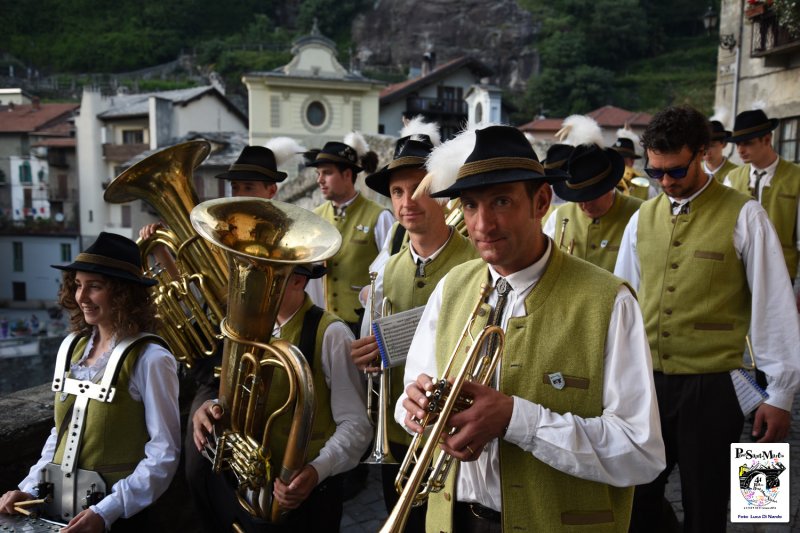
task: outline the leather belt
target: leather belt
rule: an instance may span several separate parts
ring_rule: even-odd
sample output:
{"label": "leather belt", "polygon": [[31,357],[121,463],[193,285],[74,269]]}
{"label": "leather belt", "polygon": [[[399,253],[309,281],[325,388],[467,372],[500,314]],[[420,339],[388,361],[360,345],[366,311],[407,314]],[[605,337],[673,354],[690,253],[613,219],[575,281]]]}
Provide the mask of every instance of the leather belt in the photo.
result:
{"label": "leather belt", "polygon": [[490,508],[484,506],[477,503],[457,502],[455,507],[460,507],[467,511],[476,518],[494,523],[501,523],[501,513]]}

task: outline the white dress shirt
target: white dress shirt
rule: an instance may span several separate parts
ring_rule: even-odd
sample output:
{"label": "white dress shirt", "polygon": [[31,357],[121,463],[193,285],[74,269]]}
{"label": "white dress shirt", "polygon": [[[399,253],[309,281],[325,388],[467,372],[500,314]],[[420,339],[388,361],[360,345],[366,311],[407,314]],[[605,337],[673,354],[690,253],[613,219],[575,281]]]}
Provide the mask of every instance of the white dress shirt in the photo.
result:
{"label": "white dress shirt", "polygon": [[[128,389],[133,399],[144,403],[145,424],[151,439],[145,444],[143,457],[131,474],[114,484],[110,492],[98,504],[91,506],[92,510],[103,518],[107,529],[120,517],[128,518],[152,504],[168,487],[177,469],[180,455],[180,418],[178,402],[179,385],[176,360],[166,349],[156,344],[148,344],[139,357],[132,370]],[[39,473],[46,464],[52,462],[56,451],[57,430],[54,426],[41,452],[40,460],[30,469],[28,476],[19,484],[20,490],[31,493],[38,483]],[[98,360],[96,366],[85,368],[89,379],[105,369],[108,358]],[[84,350],[83,360],[90,354],[93,343],[93,336]]]}
{"label": "white dress shirt", "polygon": [[[800,330],[791,284],[787,275],[781,245],[766,212],[757,201],[751,200],[745,203],[738,216],[733,233],[733,243],[737,256],[744,264],[752,301],[750,335],[755,355],[756,366],[766,374],[768,383],[767,391],[771,397],[765,403],[790,411],[795,393],[800,389]],[[638,222],[639,210],[630,219],[624,233],[614,273],[630,282],[631,286],[638,290],[641,279],[641,270],[637,250]],[[679,203],[673,210],[673,214],[677,214],[683,206],[701,194],[711,182],[709,178],[705,185],[688,199],[675,199],[668,196],[669,201]]]}
{"label": "white dress shirt", "polygon": [[[584,418],[568,413],[556,413],[541,405],[513,395],[513,412],[504,440],[521,448],[552,467],[573,476],[615,486],[629,486],[652,481],[665,467],[664,450],[652,377],[651,357],[640,310],[636,300],[627,288],[620,286],[612,312],[604,351],[603,412],[599,417]],[[499,444],[496,438],[489,443],[476,461],[461,463],[458,472],[457,491],[458,501],[475,502],[499,511],[502,509],[499,460]],[[436,327],[442,302],[445,277],[437,286],[428,302],[409,350],[404,379],[406,385],[416,380],[419,374],[437,377],[435,357]],[[511,287],[500,325],[505,328],[509,318],[523,316],[525,312],[525,299],[541,277],[552,247],[549,243],[547,251],[540,260],[528,267],[506,277]],[[406,412],[402,405],[404,393],[395,406],[395,419],[403,425]],[[489,295],[488,304],[494,307],[498,294],[494,291]],[[489,270],[494,283],[500,277],[490,265]]]}
{"label": "white dress shirt", "polygon": [[[336,321],[326,329],[322,341],[322,370],[331,395],[330,400],[331,409],[336,428],[317,456],[310,463],[318,473],[319,483],[329,477],[346,471],[355,467],[372,439],[372,426],[366,414],[365,401],[365,389],[361,381],[360,374],[350,358],[350,346],[355,337],[346,324]],[[276,324],[272,334],[280,339],[281,326]]]}

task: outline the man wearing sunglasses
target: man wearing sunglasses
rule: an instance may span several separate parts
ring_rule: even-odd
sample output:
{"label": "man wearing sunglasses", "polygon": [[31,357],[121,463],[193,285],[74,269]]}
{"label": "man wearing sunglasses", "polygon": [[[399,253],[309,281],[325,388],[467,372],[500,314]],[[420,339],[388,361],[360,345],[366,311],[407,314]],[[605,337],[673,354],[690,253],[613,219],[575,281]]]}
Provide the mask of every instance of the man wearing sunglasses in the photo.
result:
{"label": "man wearing sunglasses", "polygon": [[756,365],[767,374],[769,398],[756,410],[753,434],[767,428],[759,442],[783,442],[790,432],[792,400],[800,385],[800,363],[797,356],[800,334],[778,238],[763,208],[748,196],[724,186],[703,171],[702,157],[711,139],[707,118],[691,107],[669,107],[655,116],[641,138],[648,157],[647,174],[660,181],[664,192],[646,203],[628,221],[614,273],[630,282],[638,292],[653,361],[654,377],[668,465],[654,482],[636,487],[631,531],[653,531],[663,522],[663,495],[668,476],[677,463],[680,472],[685,531],[725,531],[730,478],[728,459],[730,443],[741,440],[744,417],[733,386],[730,371],[741,368],[746,333],[751,332]]}

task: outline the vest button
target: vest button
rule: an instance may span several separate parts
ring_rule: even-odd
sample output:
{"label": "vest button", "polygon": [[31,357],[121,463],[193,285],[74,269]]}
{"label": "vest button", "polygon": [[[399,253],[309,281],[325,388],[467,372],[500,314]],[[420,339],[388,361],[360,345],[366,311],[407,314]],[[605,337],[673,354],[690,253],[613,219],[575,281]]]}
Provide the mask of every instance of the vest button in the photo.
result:
{"label": "vest button", "polygon": [[418,288],[423,288],[425,285],[426,284],[422,281],[418,281],[416,284]]}
{"label": "vest button", "polygon": [[334,292],[332,295],[333,297],[337,297],[338,296],[337,293]]}
{"label": "vest button", "polygon": [[595,244],[591,244],[591,249],[596,249],[597,247],[597,245]]}
{"label": "vest button", "polygon": [[678,264],[676,263],[672,263],[671,266],[672,269],[676,269],[678,268]]}
{"label": "vest button", "polygon": [[677,241],[674,241],[673,245],[676,246],[676,247],[681,245],[682,244],[681,242],[676,240]]}
{"label": "vest button", "polygon": [[444,494],[444,498],[446,501],[450,501],[451,499],[451,494],[449,492],[445,492]]}
{"label": "vest button", "polygon": [[670,358],[670,354],[663,354],[662,357],[662,359],[668,359]]}
{"label": "vest button", "polygon": [[338,278],[334,277],[333,280],[334,282],[338,281]]}
{"label": "vest button", "polygon": [[672,310],[673,309],[669,308],[664,310],[665,314],[670,315],[672,314]]}
{"label": "vest button", "polygon": [[333,310],[334,312],[338,312],[338,308],[336,307],[334,307]]}
{"label": "vest button", "polygon": [[662,337],[666,338],[670,336],[670,333],[666,331],[665,330],[662,334]]}
{"label": "vest button", "polygon": [[671,223],[673,223],[673,225],[676,221],[676,217],[673,216],[671,219]]}
{"label": "vest button", "polygon": [[668,288],[667,286],[667,291],[669,292],[673,292],[675,291],[675,287],[673,286],[669,286]]}

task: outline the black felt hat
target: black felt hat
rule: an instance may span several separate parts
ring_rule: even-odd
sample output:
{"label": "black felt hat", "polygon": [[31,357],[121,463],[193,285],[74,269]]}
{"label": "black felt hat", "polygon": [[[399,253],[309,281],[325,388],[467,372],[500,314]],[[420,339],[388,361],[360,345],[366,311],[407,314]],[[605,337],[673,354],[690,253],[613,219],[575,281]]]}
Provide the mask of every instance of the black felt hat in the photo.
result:
{"label": "black felt hat", "polygon": [[573,202],[584,202],[593,200],[612,190],[622,178],[625,170],[625,164],[622,155],[612,148],[602,149],[596,145],[581,145],[575,148],[567,164],[567,168],[570,176],[566,181],[555,183],[553,187],[557,195],[562,199]]}
{"label": "black felt hat", "polygon": [[634,145],[633,140],[625,137],[619,137],[615,142],[612,148],[616,151],[623,157],[635,159],[639,159],[642,157],[638,155],[637,156]]}
{"label": "black felt hat", "polygon": [[727,140],[735,143],[744,141],[765,135],[775,129],[779,123],[778,119],[767,117],[763,110],[755,110],[745,111],[737,115],[735,120],[732,134]]}
{"label": "black felt hat", "polygon": [[552,183],[566,179],[567,173],[557,169],[550,173],[546,173],[530,143],[519,129],[509,126],[491,126],[475,131],[475,144],[473,150],[460,168],[454,182],[449,187],[432,193],[431,197],[458,197],[463,190],[484,186],[523,181],[540,181]]}
{"label": "black felt hat", "polygon": [[303,264],[295,266],[293,273],[300,275],[305,276],[310,279],[316,279],[320,278],[326,274],[327,269],[324,265],[320,264]]}
{"label": "black felt hat", "polygon": [[428,135],[416,134],[399,139],[396,143],[392,161],[381,169],[365,178],[365,184],[372,189],[385,196],[390,197],[389,186],[392,173],[396,170],[404,168],[415,168],[424,169],[425,162],[427,157],[433,149],[433,145]]}
{"label": "black felt hat", "polygon": [[731,132],[725,130],[721,122],[714,120],[710,121],[711,137],[711,141],[716,141],[727,142],[730,136],[731,136]]}
{"label": "black felt hat", "polygon": [[101,232],[95,242],[77,256],[74,262],[68,265],[50,265],[54,268],[67,271],[77,271],[94,273],[125,280],[147,286],[154,286],[158,281],[143,276],[140,251],[135,242],[127,238],[113,233]]}
{"label": "black felt hat", "polygon": [[268,148],[261,146],[246,146],[242,151],[235,163],[232,164],[227,171],[217,175],[216,178],[229,180],[244,181],[259,181],[277,183],[284,181],[288,177],[286,173],[278,171],[274,153]]}
{"label": "black felt hat", "polygon": [[357,173],[363,170],[358,164],[359,160],[358,154],[354,148],[342,142],[334,141],[330,141],[325,144],[322,149],[310,150],[304,154],[309,161],[305,166],[315,167],[321,164],[340,164],[345,165],[353,169],[353,172]]}
{"label": "black felt hat", "polygon": [[545,159],[542,162],[546,172],[554,170],[562,170],[568,161],[574,149],[572,145],[556,143],[550,146],[547,151]]}

